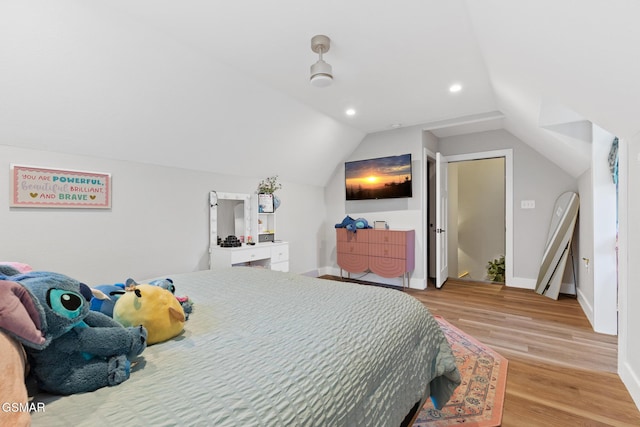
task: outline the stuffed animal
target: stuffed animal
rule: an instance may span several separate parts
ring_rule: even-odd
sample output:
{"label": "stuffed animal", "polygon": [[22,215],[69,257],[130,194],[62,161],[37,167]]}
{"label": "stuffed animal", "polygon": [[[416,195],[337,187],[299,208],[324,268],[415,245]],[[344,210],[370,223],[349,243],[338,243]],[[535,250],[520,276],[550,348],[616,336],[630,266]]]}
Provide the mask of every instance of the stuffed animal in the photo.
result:
{"label": "stuffed animal", "polygon": [[180,334],[183,330],[186,318],[181,304],[172,293],[163,287],[146,284],[138,284],[129,278],[125,294],[119,297],[114,307],[114,319],[125,326],[143,325],[148,332],[148,344],[163,342]]}
{"label": "stuffed animal", "polygon": [[[149,282],[148,284],[161,287],[169,291],[175,295],[176,289],[172,279],[168,278],[163,279],[157,279]],[[193,304],[188,296],[176,296],[176,298],[182,307],[185,315],[185,320],[189,320],[189,316],[193,311]],[[128,284],[130,280],[131,281],[136,282],[132,279],[128,279]]]}
{"label": "stuffed animal", "polygon": [[116,385],[128,379],[130,374],[131,361],[147,347],[147,334],[144,327],[126,328],[103,314],[89,310],[90,289],[76,280],[61,274],[48,272],[30,272],[23,274],[8,276],[0,274],[4,290],[0,320],[0,327],[26,346],[31,364],[32,371],[41,389],[56,394],[70,394],[92,391],[102,387]]}
{"label": "stuffed animal", "polygon": [[117,283],[113,285],[99,285],[92,288],[92,297],[90,301],[90,310],[100,312],[112,318],[113,318],[113,309],[118,298],[125,293],[125,285],[122,283]]}
{"label": "stuffed animal", "polygon": [[27,264],[18,262],[0,262],[0,274],[8,275],[8,276],[21,273],[26,273],[33,270],[31,266]]}
{"label": "stuffed animal", "polygon": [[342,222],[335,225],[335,228],[346,228],[347,230],[355,233],[359,229],[363,229],[372,228],[368,223],[368,221],[364,218],[360,218],[354,219],[347,215]]}

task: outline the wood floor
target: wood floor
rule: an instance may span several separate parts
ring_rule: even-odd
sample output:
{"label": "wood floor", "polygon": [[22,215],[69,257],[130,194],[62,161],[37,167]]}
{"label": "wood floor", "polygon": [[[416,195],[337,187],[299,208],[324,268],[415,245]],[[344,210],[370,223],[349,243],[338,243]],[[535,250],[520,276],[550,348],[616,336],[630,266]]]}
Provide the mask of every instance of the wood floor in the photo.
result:
{"label": "wood floor", "polygon": [[452,324],[499,352],[509,360],[502,427],[542,426],[640,426],[640,413],[617,374],[617,337],[595,333],[575,298],[561,295],[556,302],[531,290],[517,289],[495,284],[477,283],[450,279],[440,290],[430,287],[425,291],[411,290],[405,291],[418,299],[434,314],[440,315]]}

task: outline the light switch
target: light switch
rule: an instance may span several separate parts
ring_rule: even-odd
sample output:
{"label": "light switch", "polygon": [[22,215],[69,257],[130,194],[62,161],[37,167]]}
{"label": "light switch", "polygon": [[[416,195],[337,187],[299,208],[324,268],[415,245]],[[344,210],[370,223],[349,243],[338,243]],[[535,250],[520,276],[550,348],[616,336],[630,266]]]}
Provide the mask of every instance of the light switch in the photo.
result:
{"label": "light switch", "polygon": [[521,203],[521,209],[534,209],[535,207],[535,200],[522,200]]}

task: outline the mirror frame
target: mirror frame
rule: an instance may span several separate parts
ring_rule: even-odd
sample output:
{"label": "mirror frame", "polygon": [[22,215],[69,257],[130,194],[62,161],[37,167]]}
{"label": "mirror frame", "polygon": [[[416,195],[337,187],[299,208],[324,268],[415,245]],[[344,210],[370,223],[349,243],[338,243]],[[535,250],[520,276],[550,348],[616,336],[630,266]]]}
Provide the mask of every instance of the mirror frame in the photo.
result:
{"label": "mirror frame", "polygon": [[568,257],[572,250],[571,245],[578,213],[579,209],[579,197],[577,193],[573,192],[565,192],[558,197],[555,204],[549,232],[536,284],[535,291],[539,294],[544,295],[553,299],[557,299],[560,291]]}
{"label": "mirror frame", "polygon": [[244,202],[244,236],[251,236],[251,195],[244,193],[235,193],[211,191],[210,194],[210,250],[217,245],[217,236],[218,238],[217,229],[218,223],[217,214],[218,200],[239,200]]}

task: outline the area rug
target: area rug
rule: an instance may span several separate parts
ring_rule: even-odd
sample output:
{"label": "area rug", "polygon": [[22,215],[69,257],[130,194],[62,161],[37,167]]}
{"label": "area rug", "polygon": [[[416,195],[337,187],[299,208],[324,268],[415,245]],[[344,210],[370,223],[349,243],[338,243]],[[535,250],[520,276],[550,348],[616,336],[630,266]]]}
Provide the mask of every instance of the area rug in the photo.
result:
{"label": "area rug", "polygon": [[435,316],[452,348],[461,377],[462,381],[447,404],[440,410],[435,409],[430,400],[423,406],[412,427],[441,427],[462,425],[472,427],[495,427],[501,425],[504,398],[507,374],[507,360],[499,354],[463,332],[452,325],[439,316]]}

